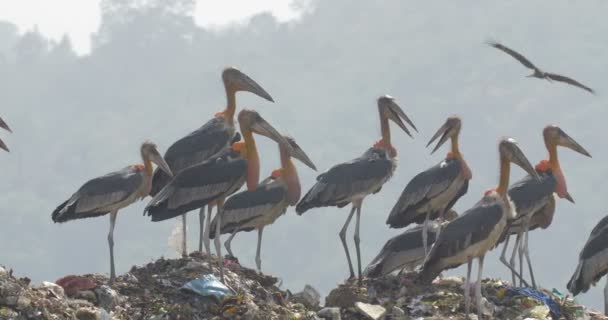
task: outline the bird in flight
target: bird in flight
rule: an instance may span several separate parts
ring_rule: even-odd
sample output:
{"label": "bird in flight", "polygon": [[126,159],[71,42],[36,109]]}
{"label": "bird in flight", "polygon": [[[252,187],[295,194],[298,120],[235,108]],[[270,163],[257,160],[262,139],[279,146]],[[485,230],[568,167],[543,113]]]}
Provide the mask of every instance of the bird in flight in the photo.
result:
{"label": "bird in flight", "polygon": [[517,60],[526,67],[533,70],[535,72],[527,77],[533,77],[541,79],[545,79],[551,82],[552,80],[562,82],[578,87],[587,91],[593,94],[595,93],[593,89],[590,88],[571,78],[561,75],[547,72],[543,71],[537,67],[521,54],[497,42],[488,41],[487,44],[508,54]]}

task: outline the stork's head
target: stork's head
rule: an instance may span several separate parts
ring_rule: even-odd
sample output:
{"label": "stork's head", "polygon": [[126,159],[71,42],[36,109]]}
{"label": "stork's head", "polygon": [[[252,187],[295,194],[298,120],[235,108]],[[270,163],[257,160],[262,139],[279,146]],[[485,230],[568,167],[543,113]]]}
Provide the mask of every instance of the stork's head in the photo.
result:
{"label": "stork's head", "polygon": [[381,119],[387,119],[392,121],[395,123],[405,132],[411,137],[412,136],[406,125],[403,121],[404,121],[408,124],[417,132],[417,129],[413,123],[397,103],[396,103],[394,98],[388,95],[385,95],[378,98],[378,107]]}
{"label": "stork's head", "polygon": [[279,144],[279,145],[291,150],[291,147],[288,141],[256,111],[245,109],[239,112],[238,119],[240,126],[241,130],[246,142],[248,138],[248,133],[255,133],[264,136],[273,140]]}
{"label": "stork's head", "polygon": [[291,148],[290,150],[280,145],[280,150],[285,153],[294,158],[299,160],[307,166],[316,171],[316,167],[312,161],[303,150],[296,142],[294,138],[288,136],[284,136]]}
{"label": "stork's head", "polygon": [[516,141],[512,138],[503,138],[499,144],[499,151],[501,160],[506,160],[520,167],[537,180],[540,179],[537,173],[532,165],[519,147]]}
{"label": "stork's head", "polygon": [[546,147],[549,149],[556,146],[560,146],[568,148],[572,150],[588,157],[592,157],[591,156],[588,151],[586,151],[583,147],[556,125],[547,125],[543,131],[543,135]]}
{"label": "stork's head", "polygon": [[157,165],[160,169],[173,178],[173,174],[169,166],[159,152],[158,152],[156,144],[150,141],[145,141],[141,146],[140,151],[143,159],[151,161]]}
{"label": "stork's head", "polygon": [[434,141],[439,138],[437,144],[432,151],[431,154],[435,152],[440,147],[450,138],[455,138],[459,135],[461,128],[461,119],[456,116],[450,116],[446,121],[438,130],[433,136],[428,143],[427,148]]}
{"label": "stork's head", "polygon": [[222,77],[225,87],[234,91],[235,92],[241,91],[245,91],[250,92],[259,96],[260,97],[272,102],[274,102],[273,98],[257,83],[252,79],[244,73],[234,67],[228,67],[223,70]]}

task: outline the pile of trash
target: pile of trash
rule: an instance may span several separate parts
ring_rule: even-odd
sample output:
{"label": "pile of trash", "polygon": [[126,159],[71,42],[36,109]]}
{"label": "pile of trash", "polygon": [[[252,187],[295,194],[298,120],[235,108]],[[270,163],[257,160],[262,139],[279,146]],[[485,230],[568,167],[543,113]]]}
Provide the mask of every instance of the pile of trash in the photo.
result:
{"label": "pile of trash", "polygon": [[[437,278],[430,286],[421,286],[414,283],[415,273],[376,279],[364,279],[360,286],[357,281],[349,281],[337,287],[326,297],[325,306],[321,307],[319,293],[309,285],[297,294],[281,289],[278,279],[240,266],[236,261],[226,259],[226,284],[221,283],[214,275],[218,272],[216,258],[194,253],[188,257],[179,259],[160,259],[141,267],[134,267],[127,273],[118,277],[112,286],[108,286],[108,278],[101,275],[67,276],[55,281],[33,286],[27,278],[15,278],[10,270],[0,267],[0,319],[67,319],[90,320],[131,319],[158,320],[188,319],[213,320],[219,319],[286,320],[362,320],[465,319],[463,299],[464,288],[463,279],[456,277]],[[608,319],[599,312],[590,311],[556,290],[535,290],[528,288],[515,288],[500,280],[486,279],[482,283],[484,319],[583,319],[587,320]],[[471,312],[476,313],[475,300],[472,296]],[[470,314],[471,319],[476,319],[476,314]]]}
{"label": "pile of trash", "polygon": [[134,267],[127,273],[117,278],[112,286],[108,286],[108,278],[101,275],[67,276],[55,281],[32,286],[27,278],[16,279],[12,272],[0,267],[0,319],[68,319],[91,320],[130,319],[160,320],[187,319],[287,319],[291,320],[306,319],[318,320],[316,312],[319,308],[320,297],[315,290],[307,286],[302,292],[295,294],[279,289],[277,279],[243,267],[231,260],[227,260],[224,268],[226,285],[222,284],[213,274],[218,274],[217,259],[196,253],[180,259],[160,259],[141,267]]}
{"label": "pile of trash", "polygon": [[[326,319],[337,320],[345,319],[364,320],[372,320],[383,319],[387,320],[434,319],[466,319],[464,307],[464,279],[460,277],[437,278],[430,286],[417,285],[414,281],[416,274],[412,273],[401,276],[389,276],[377,279],[365,279],[361,286],[355,281],[346,283],[333,290],[326,298],[325,307],[319,314],[323,315],[327,314]],[[554,320],[563,319],[569,320],[580,319],[591,320],[608,319],[600,312],[588,310],[557,290],[548,291],[543,289],[536,290],[529,288],[515,288],[500,280],[486,278],[482,283],[482,314],[485,319],[550,319]],[[477,319],[474,288],[471,288],[471,319]]]}

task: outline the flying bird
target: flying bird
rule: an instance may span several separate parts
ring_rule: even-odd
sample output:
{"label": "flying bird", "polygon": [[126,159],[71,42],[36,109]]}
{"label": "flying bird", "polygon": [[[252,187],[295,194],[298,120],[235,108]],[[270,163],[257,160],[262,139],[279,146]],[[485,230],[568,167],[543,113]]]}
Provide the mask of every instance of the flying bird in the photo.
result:
{"label": "flying bird", "polygon": [[[397,270],[413,271],[417,267],[423,263],[427,254],[422,239],[423,226],[416,226],[388,240],[382,248],[378,255],[370,262],[363,272],[364,276],[371,278],[376,278],[385,276]],[[433,221],[428,226],[428,245],[432,246],[439,234],[440,223]],[[446,224],[457,217],[457,212],[450,210],[445,213],[445,222],[441,224]]]}
{"label": "flying bird", "polygon": [[427,233],[429,220],[434,220],[438,218],[443,218],[443,214],[449,210],[467,192],[469,181],[473,176],[460,151],[458,138],[461,128],[461,119],[455,116],[448,118],[445,122],[433,136],[427,145],[427,147],[436,140],[440,139],[431,153],[433,153],[447,141],[451,140],[451,150],[447,155],[445,160],[415,176],[406,186],[397,202],[391,211],[386,223],[392,228],[403,228],[412,223],[423,223],[422,238],[425,253],[428,253],[428,246]]}
{"label": "flying bird", "polygon": [[[2,128],[12,133],[12,131],[10,128],[2,118],[0,116],[0,128]],[[10,151],[6,145],[3,140],[0,139],[0,148],[8,152]]]}
{"label": "flying bird", "polygon": [[[524,256],[527,263],[531,279],[532,286],[536,288],[536,283],[529,254],[528,239],[528,232],[538,228],[545,229],[549,227],[552,221],[555,208],[554,192],[558,197],[574,203],[573,199],[568,192],[565,179],[559,162],[557,150],[558,146],[568,148],[587,157],[592,157],[582,146],[556,125],[548,125],[543,130],[543,139],[549,155],[549,160],[542,160],[535,168],[541,180],[528,175],[512,185],[509,189],[509,195],[515,207],[517,216],[510,224],[506,230],[505,234],[499,243],[506,239],[501,255],[500,261],[512,271],[513,283],[515,285],[515,275],[519,278],[521,283],[525,282],[522,277]],[[510,260],[508,263],[505,256],[508,245],[510,235],[517,235]],[[515,253],[519,251],[519,273],[515,269]]]}
{"label": "flying bird", "polygon": [[312,208],[331,206],[343,207],[352,203],[352,208],[339,234],[347,257],[351,280],[355,276],[347,244],[345,238],[347,229],[356,210],[356,219],[354,240],[357,255],[359,282],[362,276],[360,253],[360,242],[359,231],[362,202],[367,195],[379,192],[385,182],[389,180],[397,165],[397,152],[391,143],[389,120],[393,121],[404,131],[411,136],[410,132],[403,121],[404,121],[417,130],[412,122],[391,96],[386,95],[379,98],[377,103],[380,117],[382,138],[371,147],[361,156],[348,162],[336,165],[317,177],[317,182],[306,194],[296,207],[296,212],[300,215]]}
{"label": "flying bird", "polygon": [[417,282],[424,284],[430,283],[444,270],[455,268],[467,262],[467,272],[465,284],[465,310],[468,318],[469,312],[469,284],[473,258],[478,258],[479,263],[478,270],[478,277],[476,285],[476,294],[478,318],[482,320],[481,297],[481,281],[485,254],[494,247],[506,228],[508,220],[516,216],[507,192],[509,184],[510,163],[516,164],[538,180],[538,177],[533,167],[512,138],[506,138],[501,140],[499,144],[500,166],[499,182],[497,187],[486,192],[483,198],[470,209],[444,227],[434,244],[426,260],[418,277]]}
{"label": "flying bird", "polygon": [[526,67],[535,71],[527,77],[533,77],[550,81],[552,80],[566,83],[570,85],[578,87],[587,91],[593,94],[595,93],[593,89],[590,88],[571,78],[561,75],[547,72],[543,71],[537,67],[525,57],[521,54],[497,42],[488,42],[488,46],[489,45],[504,52],[508,54],[517,60]]}
{"label": "flying bird", "polygon": [[[574,273],[569,281],[567,285],[568,290],[575,296],[582,292],[584,293],[588,291],[590,287],[595,285],[608,271],[608,215],[600,220],[596,226],[592,230],[587,241],[584,246],[579,255],[579,262]],[[604,291],[605,314],[608,314],[608,283],[607,281]]]}
{"label": "flying bird", "polygon": [[259,180],[260,159],[253,134],[255,133],[271,139],[289,149],[291,148],[285,138],[255,111],[251,110],[242,110],[238,116],[240,128],[244,141],[235,143],[230,147],[225,147],[223,151],[204,162],[182,170],[160,191],[154,197],[146,207],[144,213],[151,217],[152,221],[161,221],[177,217],[191,210],[202,208],[212,203],[217,204],[215,239],[214,244],[219,259],[220,275],[223,281],[223,261],[219,239],[222,214],[224,207],[224,202],[227,197],[240,189],[242,185],[246,184],[248,190],[252,191],[256,190]]}
{"label": "flying bird", "polygon": [[52,220],[56,223],[61,223],[77,219],[90,218],[110,214],[110,230],[108,236],[108,241],[110,253],[110,284],[115,280],[114,247],[113,234],[117,216],[119,210],[149,195],[152,184],[153,170],[153,163],[167,173],[167,175],[172,176],[170,168],[158,151],[156,145],[151,142],[144,142],[141,146],[140,151],[143,163],[126,167],[123,169],[88,181],[66,201],[57,207],[52,214]]}
{"label": "flying bird", "polygon": [[[234,257],[231,247],[231,241],[239,231],[249,232],[247,231],[258,230],[258,239],[255,259],[257,270],[261,272],[261,244],[263,231],[265,227],[275,222],[279,217],[285,213],[288,207],[296,205],[300,198],[301,188],[297,170],[291,159],[293,153],[307,165],[314,170],[316,169],[313,163],[292,137],[285,137],[291,146],[291,150],[283,145],[279,145],[281,168],[273,171],[271,176],[262,181],[254,191],[247,190],[237,193],[226,200],[222,214],[220,230],[221,234],[230,234],[225,246],[230,256]],[[211,230],[217,229],[217,215],[211,223]]]}
{"label": "flying bird", "polygon": [[[235,132],[234,117],[236,110],[236,93],[240,91],[246,91],[259,96],[269,101],[274,102],[273,98],[257,83],[244,73],[233,67],[223,69],[222,77],[227,99],[227,106],[224,110],[215,114],[214,118],[195,131],[173,143],[168,149],[164,157],[171,169],[176,174],[186,168],[203,162],[230,145],[232,139],[236,139]],[[199,240],[199,251],[202,251],[203,241],[208,254],[210,254],[209,227],[204,230],[205,208],[201,206],[199,214],[200,231]],[[161,170],[155,171],[151,196],[155,196],[169,181],[170,177]],[[186,212],[183,217],[182,245],[183,255],[187,255],[186,240]],[[207,227],[210,222],[214,203],[208,205]]]}

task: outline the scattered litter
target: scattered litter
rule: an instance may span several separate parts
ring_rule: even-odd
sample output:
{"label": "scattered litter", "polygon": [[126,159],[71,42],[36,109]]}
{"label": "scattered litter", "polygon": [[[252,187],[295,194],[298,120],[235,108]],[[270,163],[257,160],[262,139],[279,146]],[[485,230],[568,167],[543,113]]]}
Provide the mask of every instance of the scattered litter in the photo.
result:
{"label": "scattered litter", "polygon": [[507,290],[507,295],[518,296],[516,295],[524,296],[536,299],[546,305],[547,313],[546,311],[545,316],[550,312],[553,320],[559,320],[561,313],[559,304],[555,301],[548,295],[543,292],[529,288],[511,288]]}
{"label": "scattered litter", "polygon": [[293,294],[292,300],[296,302],[301,303],[310,309],[315,309],[319,307],[320,301],[320,295],[316,289],[309,285],[305,285],[304,289],[301,292]]}
{"label": "scattered litter", "polygon": [[333,307],[328,307],[320,310],[317,314],[320,317],[327,320],[341,320],[340,309],[341,308]]}
{"label": "scattered litter", "polygon": [[196,279],[191,281],[182,286],[180,289],[193,292],[199,295],[204,296],[213,296],[220,300],[226,296],[231,294],[230,290],[218,279],[212,274],[208,274]]}
{"label": "scattered litter", "polygon": [[357,302],[356,304],[355,302],[355,307],[360,313],[364,315],[368,318],[372,320],[377,320],[383,317],[386,313],[386,309],[383,307],[379,305],[374,305],[361,302]]}
{"label": "scattered litter", "polygon": [[58,279],[55,283],[63,288],[66,295],[71,297],[80,291],[92,289],[96,287],[95,282],[87,277],[74,275],[71,275]]}

